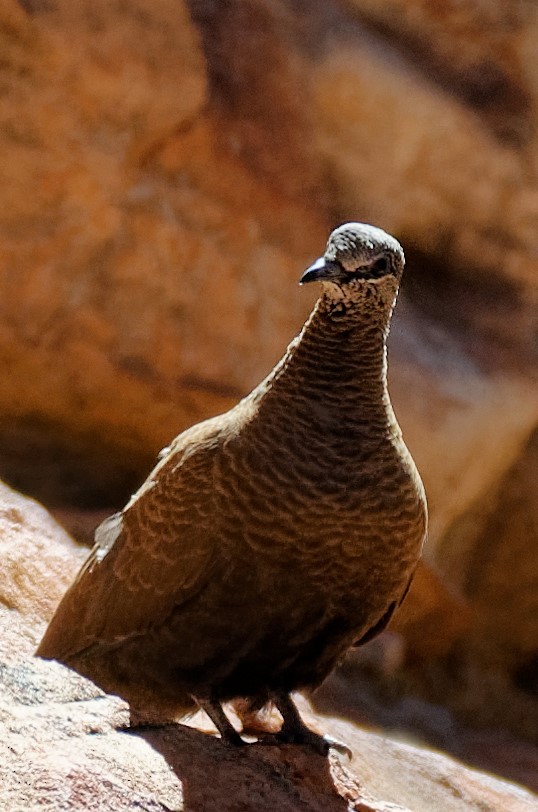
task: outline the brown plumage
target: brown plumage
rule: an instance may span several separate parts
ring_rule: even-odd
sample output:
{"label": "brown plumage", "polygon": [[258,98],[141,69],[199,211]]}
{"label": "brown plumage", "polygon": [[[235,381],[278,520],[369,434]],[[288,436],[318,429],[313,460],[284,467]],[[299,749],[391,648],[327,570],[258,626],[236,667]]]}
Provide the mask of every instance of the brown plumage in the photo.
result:
{"label": "brown plumage", "polygon": [[200,704],[229,741],[241,742],[223,712],[220,703],[242,697],[259,706],[273,700],[284,717],[281,740],[310,742],[323,750],[326,743],[304,727],[289,696],[291,690],[317,687],[352,645],[366,641],[382,630],[405,593],[420,554],[426,528],[426,503],[420,478],[401,436],[387,393],[385,341],[404,263],[401,246],[380,228],[350,222],[331,233],[324,256],[304,273],[301,282],[322,281],[322,293],[310,318],[270,375],[232,410],[186,430],[163,452],[155,469],[124,509],[97,528],[95,548],[60,604],[36,653],[59,660],[90,678],[107,691],[123,696],[134,710],[153,717],[178,718]]}

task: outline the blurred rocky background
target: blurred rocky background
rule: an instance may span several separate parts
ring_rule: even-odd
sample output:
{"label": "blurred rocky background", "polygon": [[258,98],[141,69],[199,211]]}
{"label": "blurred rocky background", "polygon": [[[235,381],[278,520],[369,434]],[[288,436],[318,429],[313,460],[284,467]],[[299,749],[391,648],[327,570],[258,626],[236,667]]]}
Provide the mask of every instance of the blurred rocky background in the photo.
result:
{"label": "blurred rocky background", "polygon": [[87,542],[97,521],[120,505],[146,476],[159,449],[187,425],[230,407],[269,371],[310,310],[316,293],[296,286],[302,269],[321,253],[330,228],[349,219],[371,221],[399,237],[409,263],[389,345],[393,405],[426,485],[432,519],[425,560],[403,609],[387,633],[351,657],[314,699],[320,709],[443,747],[468,761],[538,786],[538,391],[536,382],[538,290],[538,6],[531,0],[329,0],[3,0],[0,6],[0,478],[42,502],[78,538]]}

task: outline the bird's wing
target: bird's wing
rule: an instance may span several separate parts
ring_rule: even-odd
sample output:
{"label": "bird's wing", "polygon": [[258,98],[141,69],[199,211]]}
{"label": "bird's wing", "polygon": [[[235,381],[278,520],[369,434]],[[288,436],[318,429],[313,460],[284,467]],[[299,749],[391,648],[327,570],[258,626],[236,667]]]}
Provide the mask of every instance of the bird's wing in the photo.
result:
{"label": "bird's wing", "polygon": [[371,641],[385,630],[390,622],[397,608],[399,608],[405,599],[408,593],[412,583],[414,575],[414,570],[409,579],[402,595],[397,601],[393,601],[380,619],[364,633],[362,637],[353,644],[353,647],[359,647]]}
{"label": "bird's wing", "polygon": [[96,647],[111,645],[160,625],[172,611],[191,599],[203,589],[218,562],[213,504],[213,467],[222,442],[222,428],[212,420],[194,427],[178,437],[151,474],[123,511],[107,519],[96,531],[96,543],[89,557],[61,602],[37,651],[37,655],[66,661]]}

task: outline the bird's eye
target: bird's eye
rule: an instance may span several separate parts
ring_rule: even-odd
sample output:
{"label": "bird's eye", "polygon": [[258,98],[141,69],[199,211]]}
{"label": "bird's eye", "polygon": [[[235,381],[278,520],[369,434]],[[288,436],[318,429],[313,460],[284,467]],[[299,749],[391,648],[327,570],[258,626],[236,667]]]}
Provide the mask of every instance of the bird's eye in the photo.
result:
{"label": "bird's eye", "polygon": [[372,270],[383,272],[388,269],[388,261],[386,257],[381,257],[374,262],[371,267]]}

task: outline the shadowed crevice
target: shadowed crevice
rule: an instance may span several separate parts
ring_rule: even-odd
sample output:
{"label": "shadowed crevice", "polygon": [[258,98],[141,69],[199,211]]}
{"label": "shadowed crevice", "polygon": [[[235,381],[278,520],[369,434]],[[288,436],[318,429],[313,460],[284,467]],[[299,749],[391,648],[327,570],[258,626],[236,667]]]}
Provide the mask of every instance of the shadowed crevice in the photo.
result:
{"label": "shadowed crevice", "polygon": [[185,812],[222,810],[223,799],[226,799],[226,808],[244,812],[270,810],[285,812],[302,809],[318,812],[343,812],[349,808],[347,801],[340,795],[331,771],[331,761],[315,753],[308,748],[291,745],[278,747],[252,743],[241,748],[235,748],[210,735],[182,725],[169,725],[159,728],[136,729],[127,734],[140,737],[164,758],[181,783]]}

